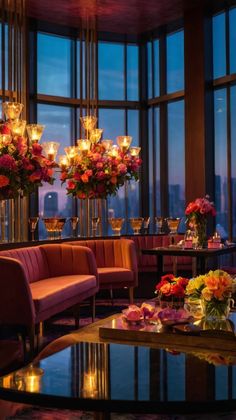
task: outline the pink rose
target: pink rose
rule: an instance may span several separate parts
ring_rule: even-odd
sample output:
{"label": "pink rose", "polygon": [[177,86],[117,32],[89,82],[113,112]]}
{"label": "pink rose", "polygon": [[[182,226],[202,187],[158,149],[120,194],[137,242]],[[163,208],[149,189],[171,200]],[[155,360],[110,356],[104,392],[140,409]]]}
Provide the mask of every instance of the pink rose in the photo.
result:
{"label": "pink rose", "polygon": [[103,180],[106,176],[106,175],[103,171],[99,171],[97,174],[97,179],[99,180]]}
{"label": "pink rose", "polygon": [[129,305],[129,307],[125,310],[123,312],[128,321],[138,321],[140,320],[142,316],[142,312],[140,308],[138,306],[134,305]]}
{"label": "pink rose", "polygon": [[118,170],[120,174],[125,174],[127,171],[127,166],[125,164],[121,163],[118,165]]}

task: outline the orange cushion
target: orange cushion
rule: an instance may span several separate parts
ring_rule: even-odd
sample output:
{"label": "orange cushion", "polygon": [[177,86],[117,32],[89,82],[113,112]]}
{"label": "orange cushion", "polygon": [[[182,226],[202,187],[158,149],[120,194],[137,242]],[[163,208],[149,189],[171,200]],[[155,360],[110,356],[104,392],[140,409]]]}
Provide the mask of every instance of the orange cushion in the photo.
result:
{"label": "orange cushion", "polygon": [[105,284],[111,284],[111,285],[115,284],[119,285],[122,283],[131,283],[131,286],[134,281],[134,273],[130,270],[119,267],[102,267],[98,268],[99,279],[99,283],[100,287]]}

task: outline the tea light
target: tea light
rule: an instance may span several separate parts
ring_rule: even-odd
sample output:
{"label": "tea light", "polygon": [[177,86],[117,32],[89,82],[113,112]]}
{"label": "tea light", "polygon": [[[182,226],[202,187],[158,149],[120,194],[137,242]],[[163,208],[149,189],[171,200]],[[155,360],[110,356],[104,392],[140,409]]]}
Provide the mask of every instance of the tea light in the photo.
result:
{"label": "tea light", "polygon": [[68,166],[68,159],[66,155],[63,155],[59,156],[59,165],[62,170],[66,170]]}
{"label": "tea light", "polygon": [[105,149],[107,151],[109,151],[112,146],[113,142],[112,140],[108,139],[104,140],[103,141],[102,139],[101,144]]}
{"label": "tea light", "polygon": [[87,139],[78,139],[77,142],[79,150],[82,154],[87,154],[90,149],[91,145],[91,141]]}
{"label": "tea light", "polygon": [[132,137],[130,136],[118,136],[117,139],[117,143],[119,146],[121,150],[121,151],[125,153],[129,148],[130,145],[132,141]]}
{"label": "tea light", "polygon": [[25,131],[26,123],[26,121],[25,120],[21,120],[17,119],[13,121],[11,121],[9,125],[13,136],[23,136]]}
{"label": "tea light", "polygon": [[2,106],[3,110],[3,112],[5,115],[6,119],[14,120],[18,118],[19,118],[23,108],[23,104],[16,102],[3,102]]}
{"label": "tea light", "polygon": [[117,145],[113,145],[110,149],[109,151],[109,155],[112,157],[117,157],[119,152],[118,146]]}
{"label": "tea light", "polygon": [[79,148],[76,146],[69,146],[64,149],[66,153],[68,162],[70,165],[74,165],[74,164],[76,160],[76,158],[78,155]]}
{"label": "tea light", "polygon": [[55,160],[57,153],[58,150],[60,145],[58,142],[47,142],[42,144],[43,148],[48,159],[48,160],[52,161]]}
{"label": "tea light", "polygon": [[26,127],[27,132],[29,139],[31,142],[32,143],[37,143],[39,142],[41,138],[45,127],[44,125],[36,124],[28,124]]}
{"label": "tea light", "polygon": [[141,148],[142,147],[131,147],[129,150],[131,156],[136,157],[139,155]]}
{"label": "tea light", "polygon": [[101,138],[103,131],[103,129],[100,129],[99,128],[91,130],[90,135],[90,141],[93,143],[98,143]]}

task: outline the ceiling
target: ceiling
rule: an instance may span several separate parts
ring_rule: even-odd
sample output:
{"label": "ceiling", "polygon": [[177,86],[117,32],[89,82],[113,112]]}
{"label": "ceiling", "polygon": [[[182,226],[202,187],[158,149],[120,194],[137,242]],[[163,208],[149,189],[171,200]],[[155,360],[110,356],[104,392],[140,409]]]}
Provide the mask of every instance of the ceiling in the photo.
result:
{"label": "ceiling", "polygon": [[92,18],[97,17],[98,29],[100,31],[133,34],[137,34],[152,30],[160,26],[177,20],[183,17],[185,10],[196,6],[203,7],[208,7],[215,6],[221,2],[220,0],[49,0],[26,0],[28,16],[49,22],[71,27],[80,27],[80,18],[86,21],[87,17]]}

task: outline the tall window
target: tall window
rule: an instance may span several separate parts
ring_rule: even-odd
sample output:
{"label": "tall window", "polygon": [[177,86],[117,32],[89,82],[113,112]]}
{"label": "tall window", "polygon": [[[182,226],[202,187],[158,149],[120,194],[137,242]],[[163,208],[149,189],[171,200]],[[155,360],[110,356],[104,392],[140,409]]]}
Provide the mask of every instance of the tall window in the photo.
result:
{"label": "tall window", "polygon": [[[75,143],[79,135],[80,96],[85,97],[85,85],[83,77],[80,85],[80,75],[85,75],[84,58],[81,65],[81,52],[85,53],[83,41],[73,38],[41,32],[37,33],[37,115],[33,119],[46,126],[42,142],[51,140],[60,142],[59,155],[64,153],[64,148]],[[104,129],[103,138],[112,139],[115,145],[117,136],[127,134],[133,137],[132,145],[139,146],[139,47],[135,44],[116,42],[99,41],[98,46],[98,127]],[[58,172],[56,171],[54,186],[46,185],[39,189],[39,215],[46,217],[58,216],[63,217],[69,217],[76,211],[76,203],[66,195],[65,186],[61,185]],[[139,183],[132,182],[119,189],[117,196],[108,198],[108,215],[121,216],[127,220],[131,216],[139,216],[140,202]],[[41,222],[39,231],[41,239],[47,235]],[[68,221],[63,233],[70,234],[70,225]],[[123,233],[129,231],[129,226],[124,226]]]}
{"label": "tall window", "polygon": [[236,134],[235,121],[234,117],[236,108],[235,91],[236,93],[236,52],[235,48],[236,34],[235,26],[236,8],[232,8],[212,17],[213,39],[213,64],[214,106],[215,160],[215,198],[217,214],[216,221],[225,236],[236,237],[236,218],[235,214],[236,200],[236,175],[234,162],[236,154],[235,138]]}
{"label": "tall window", "polygon": [[183,29],[173,33],[160,35],[160,39],[155,39],[147,43],[147,64],[148,86],[147,90],[149,107],[148,128],[149,126],[149,148],[148,152],[149,160],[149,212],[153,219],[158,215],[173,216],[171,217],[183,216],[185,203],[185,156],[184,137],[184,102],[183,98],[184,80],[184,34]]}

